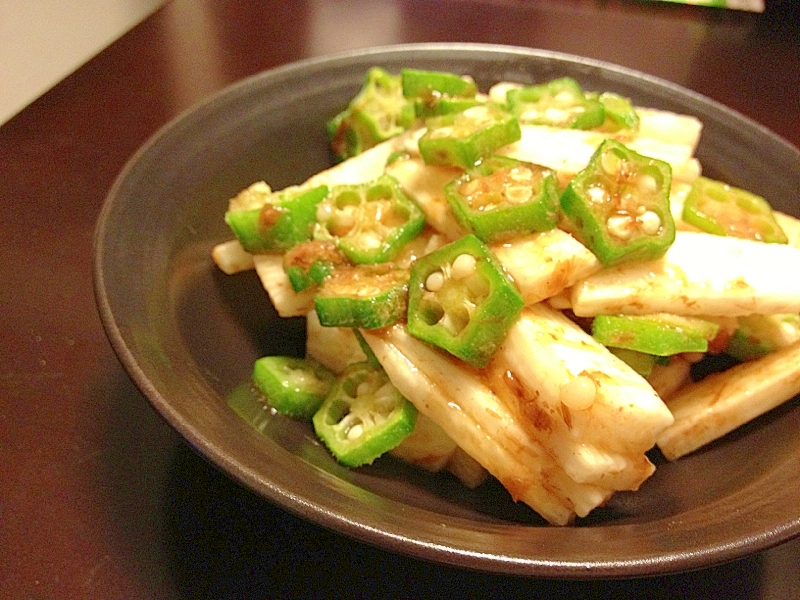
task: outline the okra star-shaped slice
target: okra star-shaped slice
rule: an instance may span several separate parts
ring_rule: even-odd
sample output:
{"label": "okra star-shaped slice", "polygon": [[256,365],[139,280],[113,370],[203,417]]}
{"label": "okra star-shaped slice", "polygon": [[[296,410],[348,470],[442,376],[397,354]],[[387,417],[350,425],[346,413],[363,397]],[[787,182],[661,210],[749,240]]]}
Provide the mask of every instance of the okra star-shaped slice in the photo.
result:
{"label": "okra star-shaped slice", "polygon": [[383,369],[368,362],[351,364],[340,374],[324,401],[313,417],[314,430],[338,461],[347,466],[356,467],[371,463],[377,458],[395,447],[413,431],[418,414],[416,409],[391,383]]}
{"label": "okra star-shaped slice", "polygon": [[273,193],[264,183],[257,183],[244,190],[233,200],[232,204],[258,205],[257,207],[244,209],[232,208],[225,213],[225,220],[245,250],[251,253],[258,253],[278,251],[283,252],[297,244],[310,239],[317,211],[317,205],[328,193],[327,186],[319,186],[311,189],[293,188]]}
{"label": "okra star-shaped slice", "polygon": [[660,258],[672,244],[675,238],[675,224],[670,211],[669,194],[671,183],[671,169],[668,163],[638,154],[617,141],[608,139],[598,147],[586,167],[575,176],[561,195],[560,202],[562,210],[578,231],[585,244],[606,267],[629,261],[642,261]]}
{"label": "okra star-shaped slice", "polygon": [[327,327],[343,327],[367,329],[375,329],[387,326],[399,320],[405,315],[407,307],[407,293],[408,271],[397,267],[392,262],[372,265],[340,266],[332,270],[322,283],[319,291],[314,298],[315,308],[321,324]]}
{"label": "okra star-shaped slice", "polygon": [[483,368],[504,339],[508,330],[518,317],[524,305],[521,295],[496,258],[476,236],[468,235],[417,260],[412,267],[409,283],[408,314],[408,330],[414,336],[439,347],[470,364]]}
{"label": "okra star-shaped slice", "polygon": [[385,140],[400,134],[410,126],[414,119],[414,108],[412,103],[403,96],[400,77],[392,75],[379,67],[373,67],[367,73],[362,88],[346,109],[334,117],[327,125],[327,130],[331,149],[336,159],[340,161],[355,156]]}
{"label": "okra star-shaped slice", "polygon": [[401,73],[403,96],[413,102],[416,116],[423,118],[459,112],[482,102],[476,98],[477,86],[470,78],[462,77],[453,73],[420,70],[414,69],[404,69]]}
{"label": "okra star-shaped slice", "polygon": [[521,137],[521,129],[516,118],[499,107],[488,103],[471,107],[459,113],[445,115],[431,118],[426,121],[427,130],[418,141],[419,151],[425,163],[431,165],[442,165],[471,168],[479,161],[503,146],[518,141]]}
{"label": "okra star-shaped slice", "polygon": [[515,88],[507,91],[507,103],[510,109],[518,118],[521,123],[545,125],[557,127],[580,129],[589,129],[603,125],[605,118],[605,107],[597,98],[587,97],[578,83],[573,79],[565,77],[539,85]]}
{"label": "okra star-shaped slice", "polygon": [[408,242],[417,237],[425,227],[425,216],[421,209],[403,192],[395,179],[388,175],[382,175],[370,183],[333,186],[328,195],[317,207],[317,224],[314,236],[318,239],[334,238],[339,249],[352,261],[357,264],[383,263],[392,260]]}
{"label": "okra star-shaped slice", "polygon": [[559,213],[559,201],[558,184],[554,172],[539,166],[503,156],[491,156],[444,187],[446,199],[459,222],[483,241],[487,243],[520,234],[550,230],[557,224]]}

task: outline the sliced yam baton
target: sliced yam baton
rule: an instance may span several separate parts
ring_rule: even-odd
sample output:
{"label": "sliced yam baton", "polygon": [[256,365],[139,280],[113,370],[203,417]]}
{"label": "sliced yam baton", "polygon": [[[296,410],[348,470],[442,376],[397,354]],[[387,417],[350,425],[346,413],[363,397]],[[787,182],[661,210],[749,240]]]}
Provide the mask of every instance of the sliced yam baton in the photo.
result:
{"label": "sliced yam baton", "polygon": [[252,255],[245,250],[237,239],[217,244],[212,251],[212,258],[219,269],[224,273],[228,275],[232,275],[237,273],[254,269],[254,264]]}
{"label": "sliced yam baton", "polygon": [[635,490],[655,469],[644,453],[654,446],[657,437],[673,420],[671,414],[649,384],[627,365],[562,314],[541,304],[525,308],[490,364],[490,386],[514,415],[522,427],[548,451],[570,478],[580,483],[591,483],[617,490]]}
{"label": "sliced yam baton", "polygon": [[304,316],[313,309],[316,288],[308,288],[301,292],[295,292],[283,266],[283,256],[279,254],[253,254],[253,261],[256,272],[273,305],[279,316],[286,317]]}
{"label": "sliced yam baton", "polygon": [[508,408],[491,390],[481,374],[432,346],[411,336],[403,325],[397,324],[386,329],[364,332],[364,336],[383,366],[392,382],[417,408],[440,426],[461,448],[501,482],[515,501],[523,501],[553,525],[565,525],[573,521],[576,515],[584,516],[611,497],[613,490],[592,484],[580,484],[569,478],[544,448],[528,434]]}
{"label": "sliced yam baton", "polygon": [[425,214],[428,224],[452,241],[456,240],[466,234],[467,230],[458,221],[452,211],[444,193],[445,186],[461,174],[462,170],[454,167],[438,165],[427,165],[418,157],[410,157],[396,159],[386,166],[386,173],[395,178],[405,193],[413,199]]}
{"label": "sliced yam baton", "polygon": [[689,316],[743,316],[751,314],[800,313],[800,278],[785,276],[785,265],[800,264],[800,250],[784,244],[772,244],[708,234],[678,231],[673,244],[662,258],[658,260],[623,264],[603,270],[575,284],[571,297],[573,311],[579,316],[594,316],[600,314],[647,314],[660,312]]}
{"label": "sliced yam baton", "polygon": [[364,362],[368,360],[354,333],[353,329],[344,327],[326,327],[321,324],[316,312],[312,310],[307,316],[306,323],[306,355],[336,373],[340,373],[350,364],[358,362]]}
{"label": "sliced yam baton", "polygon": [[414,430],[394,448],[389,451],[391,455],[403,461],[420,467],[430,472],[439,472],[446,468],[457,447],[456,443],[433,421],[423,414],[418,414]]}
{"label": "sliced yam baton", "polygon": [[568,233],[560,229],[555,229],[545,232],[535,233],[502,243],[490,244],[489,247],[514,281],[526,305],[533,304],[554,296],[571,286],[576,282],[600,270],[601,265],[595,255]]}
{"label": "sliced yam baton", "polygon": [[724,372],[712,374],[697,383],[689,384],[668,400],[667,404],[675,417],[675,422],[659,436],[658,445],[665,457],[670,460],[679,458],[723,436],[733,430],[800,394],[800,341],[759,359],[737,365]]}
{"label": "sliced yam baton", "polygon": [[[540,165],[554,170],[561,174],[574,174],[585,168],[596,149],[609,136],[598,132],[533,125],[522,125],[521,130],[521,139],[498,150],[499,154]],[[673,180],[691,183],[700,175],[701,169],[699,163],[693,156],[694,147],[684,144],[677,144],[642,138],[635,138],[626,142],[626,146],[640,154],[666,162],[671,166]]]}

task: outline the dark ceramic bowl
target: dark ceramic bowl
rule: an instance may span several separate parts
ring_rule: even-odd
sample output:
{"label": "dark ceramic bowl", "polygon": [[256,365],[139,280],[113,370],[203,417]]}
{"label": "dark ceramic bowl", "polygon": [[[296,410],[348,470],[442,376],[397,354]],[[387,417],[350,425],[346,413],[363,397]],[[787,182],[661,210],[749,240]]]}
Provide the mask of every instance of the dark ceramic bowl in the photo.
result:
{"label": "dark ceramic bowl", "polygon": [[574,527],[547,527],[528,507],[513,504],[505,490],[491,482],[472,492],[461,487],[452,477],[424,474],[388,458],[354,471],[342,468],[318,445],[310,427],[275,415],[261,434],[228,408],[225,399],[248,383],[253,361],[264,354],[302,352],[303,320],[279,320],[253,273],[224,276],[209,258],[212,246],[231,237],[222,217],[229,197],[260,178],[276,189],[299,182],[330,165],[324,125],[356,92],[368,67],[379,64],[396,73],[404,66],[471,74],[483,90],[500,79],[536,82],[567,75],[577,78],[587,89],[614,91],[632,98],[636,104],[696,115],[706,126],[697,154],[708,174],[766,196],[778,209],[798,215],[799,150],[755,123],[703,97],[660,80],[598,61],[529,49],[476,45],[418,45],[373,49],[293,64],[249,78],[219,93],[166,126],[132,158],[109,193],[96,230],[95,281],[99,309],[110,340],[124,366],[158,412],[206,458],[264,498],[321,525],[378,546],[425,559],[482,570],[549,577],[578,578],[643,575],[687,570],[728,560],[778,544],[800,534],[800,409],[797,399],[705,449],[672,464],[660,460],[656,474],[636,493],[621,493]]}

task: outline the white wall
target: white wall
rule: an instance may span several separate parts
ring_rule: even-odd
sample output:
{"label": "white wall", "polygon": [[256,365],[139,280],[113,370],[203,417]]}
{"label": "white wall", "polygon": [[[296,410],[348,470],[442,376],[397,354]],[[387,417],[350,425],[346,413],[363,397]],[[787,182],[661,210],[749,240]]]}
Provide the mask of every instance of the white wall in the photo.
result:
{"label": "white wall", "polygon": [[4,123],[159,7],[166,0],[0,0],[0,124]]}

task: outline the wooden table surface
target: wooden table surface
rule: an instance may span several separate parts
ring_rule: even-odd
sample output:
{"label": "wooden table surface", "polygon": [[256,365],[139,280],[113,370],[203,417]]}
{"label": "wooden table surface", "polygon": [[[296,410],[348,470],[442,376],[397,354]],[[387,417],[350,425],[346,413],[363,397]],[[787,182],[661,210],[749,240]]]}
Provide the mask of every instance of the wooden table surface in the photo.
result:
{"label": "wooden table surface", "polygon": [[800,147],[800,19],[797,2],[768,2],[765,14],[651,2],[612,0],[316,0],[289,2],[258,0],[173,0],[0,129],[0,193],[2,200],[0,267],[0,598],[61,598],[430,597],[683,597],[800,598],[800,539],[741,560],[702,571],[643,580],[574,582],[534,580],[466,571],[399,556],[352,541],[294,517],[237,485],[200,458],[153,410],[122,369],[103,333],[92,291],[92,231],[106,193],[127,159],[162,125],[209,94],[245,76],[300,59],[359,47],[421,41],[461,41],[502,43],[574,53],[627,66],[678,83],[741,112]]}

